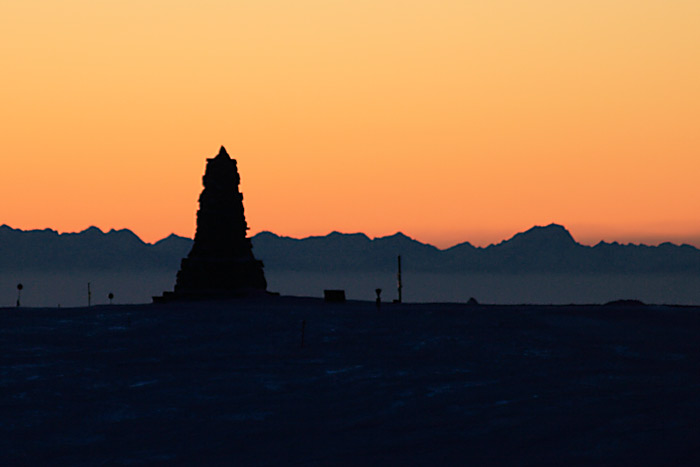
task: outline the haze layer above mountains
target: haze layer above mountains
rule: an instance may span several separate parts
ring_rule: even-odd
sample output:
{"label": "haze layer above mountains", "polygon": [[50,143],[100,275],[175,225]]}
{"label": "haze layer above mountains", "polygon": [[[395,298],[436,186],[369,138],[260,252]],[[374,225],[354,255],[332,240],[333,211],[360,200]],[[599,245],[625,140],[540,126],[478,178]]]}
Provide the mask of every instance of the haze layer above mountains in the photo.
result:
{"label": "haze layer above mountains", "polygon": [[[700,273],[700,250],[692,246],[667,243],[653,246],[601,242],[594,246],[579,245],[563,226],[552,224],[545,227],[535,227],[500,243],[481,248],[465,242],[444,250],[414,240],[401,233],[390,236],[371,239],[363,234],[345,234],[334,232],[328,235],[296,239],[263,232],[252,237],[255,257],[264,261],[266,270],[327,272],[375,272],[396,270],[396,256],[401,254],[405,270],[447,273],[522,273],[526,272],[549,273]],[[190,251],[192,239],[172,235],[154,244],[145,243],[129,230],[113,230],[105,233],[94,226],[80,233],[59,234],[51,229],[24,231],[3,225],[0,229],[0,271],[34,270],[53,271],[105,270],[112,271],[177,270],[180,260]]]}

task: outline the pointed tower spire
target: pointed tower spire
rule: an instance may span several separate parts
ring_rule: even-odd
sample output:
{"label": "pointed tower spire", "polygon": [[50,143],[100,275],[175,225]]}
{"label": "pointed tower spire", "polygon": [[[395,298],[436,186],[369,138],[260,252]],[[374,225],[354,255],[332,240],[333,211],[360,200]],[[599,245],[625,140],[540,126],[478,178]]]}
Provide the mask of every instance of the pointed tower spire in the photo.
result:
{"label": "pointed tower spire", "polygon": [[230,157],[226,150],[224,146],[222,145],[220,148],[218,155],[215,157],[220,158],[218,157],[225,158],[230,158]]}

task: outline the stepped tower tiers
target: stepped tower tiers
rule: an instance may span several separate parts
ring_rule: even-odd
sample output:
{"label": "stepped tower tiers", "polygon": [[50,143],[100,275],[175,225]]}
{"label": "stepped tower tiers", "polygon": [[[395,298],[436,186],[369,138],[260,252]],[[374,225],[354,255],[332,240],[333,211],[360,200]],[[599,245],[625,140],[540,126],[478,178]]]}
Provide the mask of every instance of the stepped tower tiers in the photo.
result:
{"label": "stepped tower tiers", "polygon": [[181,299],[214,298],[244,296],[266,291],[267,285],[263,270],[263,263],[255,258],[252,252],[252,242],[247,236],[248,227],[244,216],[243,197],[239,190],[240,179],[236,159],[231,159],[223,145],[217,156],[208,159],[203,180],[204,188],[199,198],[199,209],[197,213],[197,226],[193,246],[188,256],[181,261],[181,267],[177,275],[174,292],[167,292],[161,297],[153,298],[157,302]]}

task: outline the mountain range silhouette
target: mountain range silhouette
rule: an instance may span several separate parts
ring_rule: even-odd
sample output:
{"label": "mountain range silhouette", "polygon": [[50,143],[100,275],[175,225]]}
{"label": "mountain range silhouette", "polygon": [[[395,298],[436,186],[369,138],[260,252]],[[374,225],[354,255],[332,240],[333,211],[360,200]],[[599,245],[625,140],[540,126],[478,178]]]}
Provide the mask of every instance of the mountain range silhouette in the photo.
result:
{"label": "mountain range silhouette", "polygon": [[[657,246],[600,242],[593,246],[581,245],[562,225],[552,224],[544,227],[536,226],[509,239],[486,247],[476,247],[467,242],[443,249],[417,241],[401,233],[372,239],[361,233],[348,234],[333,232],[325,236],[314,236],[298,239],[262,232],[252,237],[254,253],[271,270],[334,272],[371,271],[394,271],[397,255],[402,255],[405,270],[451,273],[466,272],[516,273],[531,272],[562,273],[700,273],[700,250],[690,245],[661,244]],[[191,250],[192,240],[173,234],[153,244],[146,243],[128,229],[103,231],[93,226],[81,232],[60,234],[50,229],[25,231],[2,225],[0,229],[0,270],[7,272],[22,270],[60,271],[65,270],[177,270],[180,260]]]}

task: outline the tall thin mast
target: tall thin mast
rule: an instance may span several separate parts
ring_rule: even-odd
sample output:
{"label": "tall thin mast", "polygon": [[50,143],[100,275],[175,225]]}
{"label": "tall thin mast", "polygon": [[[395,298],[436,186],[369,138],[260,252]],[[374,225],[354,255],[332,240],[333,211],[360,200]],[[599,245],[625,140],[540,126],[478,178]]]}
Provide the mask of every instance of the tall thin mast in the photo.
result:
{"label": "tall thin mast", "polygon": [[402,283],[401,262],[401,257],[399,254],[398,259],[398,270],[397,274],[398,292],[398,303],[402,303]]}

